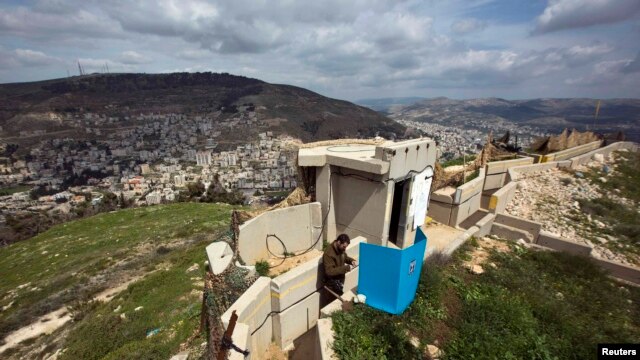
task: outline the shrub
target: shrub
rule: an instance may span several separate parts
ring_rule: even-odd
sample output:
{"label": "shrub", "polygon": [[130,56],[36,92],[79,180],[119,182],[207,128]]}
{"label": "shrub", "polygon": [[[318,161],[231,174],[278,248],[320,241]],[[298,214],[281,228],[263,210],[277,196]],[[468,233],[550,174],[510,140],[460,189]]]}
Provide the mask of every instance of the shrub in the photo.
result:
{"label": "shrub", "polygon": [[260,260],[255,263],[256,272],[261,276],[268,276],[269,274],[269,266],[268,262],[264,260]]}

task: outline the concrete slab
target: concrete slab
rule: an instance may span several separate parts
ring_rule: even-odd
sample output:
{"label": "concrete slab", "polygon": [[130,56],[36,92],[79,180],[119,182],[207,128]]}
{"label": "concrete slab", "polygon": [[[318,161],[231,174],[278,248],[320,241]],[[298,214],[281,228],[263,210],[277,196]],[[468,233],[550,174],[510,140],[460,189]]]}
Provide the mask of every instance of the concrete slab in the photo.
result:
{"label": "concrete slab", "polygon": [[312,246],[318,238],[319,229],[322,225],[321,206],[319,202],[301,205],[266,212],[250,220],[239,226],[239,237],[238,246],[240,257],[248,264],[253,265],[256,261],[268,258],[267,241],[272,252],[279,255],[284,253],[284,248],[278,240],[272,237],[266,238],[270,234],[276,234],[285,245],[288,252],[296,252],[305,250]]}
{"label": "concrete slab", "polygon": [[496,224],[495,220],[491,228],[491,234],[507,240],[516,241],[522,239],[530,243],[534,242],[533,236],[528,232],[524,230],[497,223]]}
{"label": "concrete slab", "polygon": [[537,245],[543,246],[559,251],[563,251],[578,255],[586,256],[590,256],[592,251],[592,247],[587,245],[576,243],[560,237],[545,231],[541,231],[536,242]]}
{"label": "concrete slab", "polygon": [[320,309],[320,293],[315,293],[304,300],[292,306],[288,309],[280,313],[273,316],[273,332],[275,343],[283,349],[287,348],[292,345],[295,339],[302,335],[315,326],[319,317]]}
{"label": "concrete slab", "polygon": [[430,255],[437,252],[442,253],[447,251],[447,250],[455,240],[457,238],[465,232],[463,231],[446,225],[435,223],[433,223],[423,229],[423,230],[427,237],[427,248],[425,252],[425,259]]}
{"label": "concrete slab", "polygon": [[189,351],[183,351],[171,357],[170,360],[188,360],[189,356]]}
{"label": "concrete slab", "polygon": [[[325,306],[320,310],[320,318],[328,318],[334,313],[338,311],[342,311],[342,301],[336,298],[332,302]],[[342,297],[346,301],[352,301],[356,294],[352,291],[346,292],[346,290]]]}
{"label": "concrete slab", "polygon": [[270,290],[271,279],[267,277],[260,277],[245,292],[221,317],[224,326],[227,327],[233,310],[235,310],[238,317],[238,322],[246,324],[252,333],[259,327],[261,328],[251,337],[249,349],[253,353],[263,353],[268,347],[271,342],[272,336],[272,320],[266,318],[271,311]]}
{"label": "concrete slab", "polygon": [[513,216],[506,214],[497,214],[495,218],[495,223],[504,225],[522,230],[527,232],[531,234],[533,242],[537,239],[540,232],[542,228],[542,224],[540,223]]}
{"label": "concrete slab", "polygon": [[229,265],[232,261],[233,257],[233,252],[231,248],[228,243],[221,241],[210,244],[206,248],[206,252],[209,263],[209,266],[212,272],[216,275],[220,274],[226,270]]}
{"label": "concrete slab", "polygon": [[333,350],[334,333],[332,327],[332,321],[329,317],[325,319],[319,319],[317,323],[318,333],[318,337],[317,337],[319,353],[319,358],[323,360],[338,360],[338,358],[335,354]]}
{"label": "concrete slab", "polygon": [[[251,337],[250,332],[251,332],[248,325],[243,323],[237,322],[232,336],[232,341],[235,345],[244,350],[246,349],[250,349],[250,341]],[[259,358],[258,354],[250,353],[249,357],[245,358],[241,353],[234,351],[229,352],[228,360],[248,360],[252,358],[257,359]]]}

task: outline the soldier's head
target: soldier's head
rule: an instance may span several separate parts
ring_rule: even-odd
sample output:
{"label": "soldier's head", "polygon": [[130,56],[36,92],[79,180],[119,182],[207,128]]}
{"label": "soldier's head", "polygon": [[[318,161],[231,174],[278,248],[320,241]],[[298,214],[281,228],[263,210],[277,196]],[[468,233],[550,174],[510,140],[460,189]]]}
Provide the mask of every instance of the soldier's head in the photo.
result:
{"label": "soldier's head", "polygon": [[337,248],[340,252],[344,252],[350,243],[350,239],[348,235],[346,234],[341,234],[337,237],[336,242]]}

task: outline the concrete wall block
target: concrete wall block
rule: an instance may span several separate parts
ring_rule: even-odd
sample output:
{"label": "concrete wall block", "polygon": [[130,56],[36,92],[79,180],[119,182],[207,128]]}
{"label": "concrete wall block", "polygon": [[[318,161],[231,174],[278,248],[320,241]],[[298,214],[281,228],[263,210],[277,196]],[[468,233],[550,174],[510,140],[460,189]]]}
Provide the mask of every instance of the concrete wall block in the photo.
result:
{"label": "concrete wall block", "polygon": [[210,243],[205,249],[209,263],[209,266],[212,272],[216,275],[220,274],[226,270],[231,263],[233,256],[233,252],[231,248],[228,243],[221,241]]}
{"label": "concrete wall block", "polygon": [[516,186],[517,186],[516,182],[511,182],[506,185],[494,193],[491,197],[489,204],[488,210],[491,212],[496,214],[503,213],[507,205],[511,200],[515,194]]}
{"label": "concrete wall block", "polygon": [[640,268],[636,267],[629,266],[615,262],[610,261],[605,259],[593,258],[596,263],[609,272],[611,276],[627,281],[640,285]]}
{"label": "concrete wall block", "polygon": [[320,350],[319,359],[326,360],[338,360],[338,358],[335,354],[333,350],[334,333],[332,327],[332,320],[329,318],[325,319],[319,319],[317,322],[318,334],[317,343],[318,341],[317,348]]}
{"label": "concrete wall block", "polygon": [[[454,200],[454,204],[461,204],[468,201],[471,198],[482,192],[484,181],[484,176],[479,176],[479,177],[469,182],[458,187],[455,194]],[[485,172],[482,169],[481,172]]]}
{"label": "concrete wall block", "polygon": [[259,359],[259,356],[253,354],[250,341],[251,337],[251,332],[248,325],[237,321],[232,337],[232,342],[241,349],[250,351],[250,356],[245,358],[241,353],[234,351],[229,352],[228,360],[240,360]]}
{"label": "concrete wall block", "polygon": [[428,216],[435,220],[435,221],[439,222],[443,224],[449,225],[450,217],[451,219],[453,205],[441,203],[433,201],[430,201],[429,205]]}
{"label": "concrete wall block", "polygon": [[463,203],[459,205],[452,208],[451,220],[449,226],[455,227],[459,225],[470,216],[480,209],[482,194],[481,192],[475,194],[475,196],[469,198]]}
{"label": "concrete wall block", "polygon": [[271,296],[272,300],[271,304],[273,311],[282,311],[306,296],[314,292],[322,286],[324,280],[320,265],[322,256],[318,256],[300,265],[273,279],[271,285]]}
{"label": "concrete wall block", "polygon": [[540,232],[542,228],[542,224],[540,223],[513,216],[506,214],[497,214],[495,219],[495,223],[496,223],[523,230],[531,234],[533,239],[537,239]]}
{"label": "concrete wall block", "polygon": [[345,275],[344,292],[346,293],[353,290],[357,289],[358,283],[359,270],[359,266],[354,269],[350,271],[346,274]]}
{"label": "concrete wall block", "polygon": [[493,225],[491,228],[491,234],[508,240],[515,241],[522,239],[530,243],[534,240],[533,236],[528,232],[523,230],[508,226],[499,224],[494,221]]}
{"label": "concrete wall block", "polygon": [[573,254],[586,256],[590,256],[592,251],[592,247],[587,245],[576,243],[547,232],[545,231],[541,231],[536,242],[537,245],[543,246],[559,251],[564,251]]}
{"label": "concrete wall block", "polygon": [[592,151],[601,147],[603,141],[599,140],[590,143],[578,146],[557,152],[545,155],[542,156],[542,162],[558,161],[563,160],[569,159]]}
{"label": "concrete wall block", "polygon": [[290,347],[295,339],[302,335],[315,326],[319,317],[320,309],[320,293],[315,293],[299,303],[296,304],[281,313],[274,315],[273,320],[273,330],[275,343],[283,349]]}
{"label": "concrete wall block", "polygon": [[506,173],[491,174],[486,176],[484,185],[483,190],[489,190],[496,189],[502,187],[505,183],[507,179],[507,173],[505,172]]}
{"label": "concrete wall block", "polygon": [[[269,254],[267,250],[266,239],[267,234],[276,234],[284,243],[289,253],[308,249],[318,237],[312,238],[315,229],[322,224],[317,221],[317,213],[320,209],[320,203],[310,203],[266,212],[239,226],[239,240],[238,245],[241,258],[248,264],[253,264],[258,260],[268,258]],[[275,238],[269,238],[269,247],[275,254],[282,254],[284,250],[281,244]]]}
{"label": "concrete wall block", "polygon": [[[267,277],[259,277],[240,298],[220,317],[226,329],[232,313],[235,310],[238,317],[238,322],[246,324],[251,332],[255,331],[263,322],[271,311],[270,290],[271,279]],[[271,342],[272,336],[272,323],[271,319],[267,319],[263,326],[251,337],[250,344],[251,351],[258,354],[262,354],[268,347]]]}
{"label": "concrete wall block", "polygon": [[482,237],[487,236],[491,231],[495,218],[495,214],[487,214],[480,220],[476,223],[476,225],[479,229],[477,233],[473,236]]}

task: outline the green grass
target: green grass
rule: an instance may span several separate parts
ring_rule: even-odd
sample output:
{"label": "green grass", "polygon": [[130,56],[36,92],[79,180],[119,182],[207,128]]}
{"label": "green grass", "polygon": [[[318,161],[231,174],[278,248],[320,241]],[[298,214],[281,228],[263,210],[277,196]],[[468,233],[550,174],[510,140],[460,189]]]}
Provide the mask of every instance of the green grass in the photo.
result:
{"label": "green grass", "polygon": [[476,156],[477,155],[466,155],[466,156],[446,161],[440,165],[444,168],[451,166],[460,165],[464,165],[466,160],[467,164],[475,160]]}
{"label": "green grass", "polygon": [[[603,189],[612,192],[618,192],[620,196],[633,200],[636,204],[640,203],[640,187],[637,185],[640,184],[640,152],[618,152],[614,153],[616,157],[616,165],[615,170],[609,177],[602,171],[602,167],[594,168],[588,171],[585,175],[591,181],[598,184]],[[598,179],[605,176],[608,182],[603,183]]]}
{"label": "green grass", "polygon": [[29,191],[31,188],[31,186],[22,185],[18,185],[16,186],[1,188],[0,189],[0,196],[2,196],[11,195],[15,193]]}
{"label": "green grass", "polygon": [[[203,270],[185,272],[193,263],[202,263],[204,251],[209,242],[205,241],[186,250],[175,251],[164,259],[172,264],[169,270],[160,270],[133,284],[109,303],[98,306],[96,310],[84,317],[74,329],[70,332],[65,341],[66,350],[61,359],[157,359],[168,358],[176,352],[180,344],[189,338],[199,326],[202,294],[202,287],[197,284],[203,280]],[[159,328],[158,334],[148,338],[146,333]],[[206,341],[206,337],[200,336],[197,343]],[[121,313],[126,315],[125,320],[120,317]],[[192,276],[199,279],[198,281],[191,280]],[[134,311],[140,305],[143,309]],[[113,312],[119,306],[121,311]]]}
{"label": "green grass", "polygon": [[[485,273],[481,275],[470,275],[461,265],[463,259],[468,258],[473,245],[470,241],[458,251],[449,262],[437,259],[426,263],[415,300],[401,316],[394,316],[363,306],[356,307],[353,312],[334,314],[335,343],[333,348],[341,359],[421,359],[427,344],[438,344],[445,354],[443,359],[595,359],[597,343],[613,343],[636,342],[640,335],[640,288],[620,285],[612,280],[588,259],[563,253],[537,252],[514,247],[511,253],[492,253],[489,261],[497,264],[496,268],[484,265]],[[420,349],[413,349],[408,343],[409,335],[420,339]]]}
{"label": "green grass", "polygon": [[[45,314],[73,301],[87,299],[102,289],[99,283],[90,280],[97,275],[109,275],[116,271],[136,269],[152,270],[165,257],[181,256],[179,251],[166,253],[161,246],[177,239],[201,240],[212,234],[227,230],[232,207],[198,203],[180,203],[170,205],[139,208],[100,214],[93,217],[58,225],[35,237],[0,249],[0,273],[2,277],[0,284],[0,306],[4,306],[13,301],[13,305],[6,311],[0,312],[0,339],[9,332],[29,323],[36,317]],[[201,264],[205,259],[204,251],[196,250]],[[139,250],[142,244],[150,248],[146,255]],[[27,287],[17,290],[17,286],[28,283]],[[117,262],[126,259],[127,263],[116,266]],[[187,248],[193,244],[186,243]]]}

